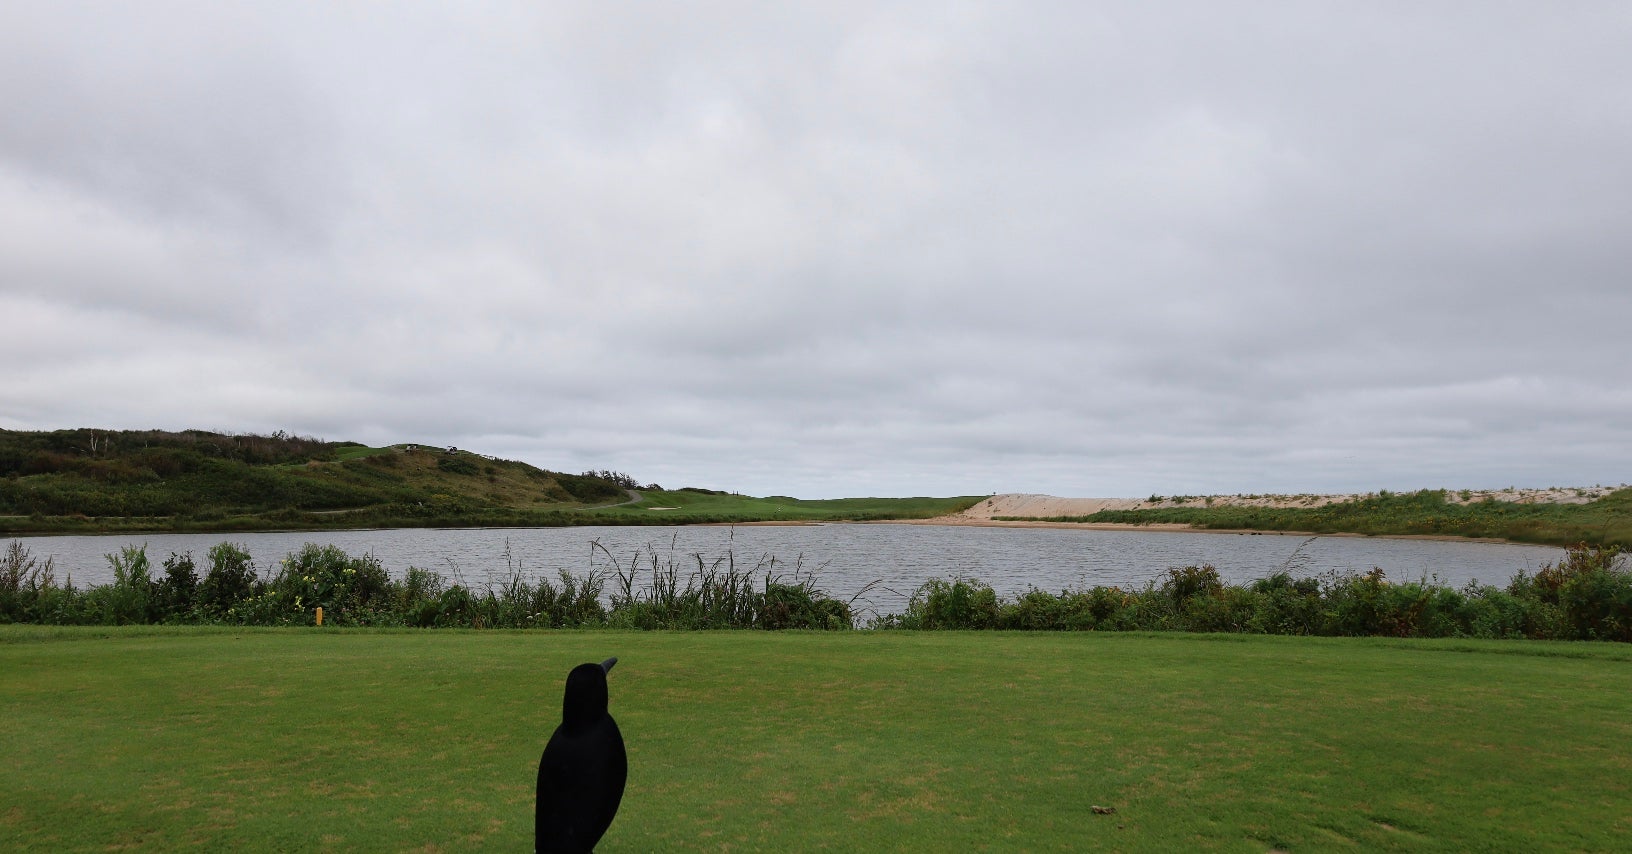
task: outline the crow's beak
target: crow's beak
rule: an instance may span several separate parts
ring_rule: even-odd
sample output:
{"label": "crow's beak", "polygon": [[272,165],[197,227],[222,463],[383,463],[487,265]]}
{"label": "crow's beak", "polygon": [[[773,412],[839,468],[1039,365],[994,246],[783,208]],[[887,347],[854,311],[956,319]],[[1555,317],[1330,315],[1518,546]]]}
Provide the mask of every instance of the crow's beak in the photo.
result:
{"label": "crow's beak", "polygon": [[600,666],[605,673],[609,673],[618,660],[617,657],[613,657],[601,662]]}

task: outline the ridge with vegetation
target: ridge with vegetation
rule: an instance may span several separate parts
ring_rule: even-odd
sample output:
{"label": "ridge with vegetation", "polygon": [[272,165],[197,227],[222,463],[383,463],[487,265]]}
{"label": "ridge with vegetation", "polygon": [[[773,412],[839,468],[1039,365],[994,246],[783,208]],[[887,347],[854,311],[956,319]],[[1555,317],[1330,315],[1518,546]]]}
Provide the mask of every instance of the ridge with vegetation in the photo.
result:
{"label": "ridge with vegetation", "polygon": [[55,533],[59,532],[311,530],[389,527],[484,527],[924,518],[964,510],[977,498],[800,500],[784,497],[756,498],[700,488],[666,491],[615,471],[595,471],[574,475],[458,449],[408,443],[379,447],[276,433],[268,436],[188,430],[179,432],[77,429],[50,431],[0,431],[0,533]]}
{"label": "ridge with vegetation", "polygon": [[1590,544],[1632,546],[1632,488],[1621,488],[1584,503],[1534,503],[1494,500],[1459,501],[1445,489],[1398,493],[1384,491],[1344,501],[1312,506],[1277,507],[1231,504],[1103,510],[1087,515],[1044,517],[996,516],[996,520],[1148,525],[1153,524],[1183,524],[1197,529],[1279,531],[1308,533],[1487,538],[1552,545]]}

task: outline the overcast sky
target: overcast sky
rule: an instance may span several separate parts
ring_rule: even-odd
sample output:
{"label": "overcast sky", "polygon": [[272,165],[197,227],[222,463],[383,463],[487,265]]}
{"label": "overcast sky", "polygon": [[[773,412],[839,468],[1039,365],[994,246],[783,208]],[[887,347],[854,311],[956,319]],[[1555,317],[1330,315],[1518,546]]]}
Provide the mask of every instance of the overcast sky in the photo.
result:
{"label": "overcast sky", "polygon": [[52,3],[0,3],[0,428],[282,430],[340,441],[448,443],[557,470],[619,469],[644,481],[806,497],[1034,492],[1081,496],[1616,484],[1632,479],[1632,6],[1619,2],[979,3],[257,2]]}

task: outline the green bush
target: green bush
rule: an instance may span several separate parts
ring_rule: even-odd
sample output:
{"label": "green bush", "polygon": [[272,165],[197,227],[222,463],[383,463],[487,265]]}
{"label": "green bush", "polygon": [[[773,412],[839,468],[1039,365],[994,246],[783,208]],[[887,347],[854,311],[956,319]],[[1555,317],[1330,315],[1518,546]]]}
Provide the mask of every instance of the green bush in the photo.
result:
{"label": "green bush", "polygon": [[600,600],[604,587],[605,578],[592,570],[585,578],[578,578],[563,569],[559,571],[560,587],[542,582],[535,589],[533,604],[535,619],[542,619],[545,625],[552,627],[591,626],[604,623],[607,613]]}
{"label": "green bush", "polygon": [[1266,634],[1309,635],[1320,633],[1324,622],[1324,612],[1321,585],[1318,579],[1310,578],[1295,579],[1284,571],[1251,582],[1248,588],[1257,595],[1257,606],[1248,624],[1247,631]]}
{"label": "green bush", "polygon": [[477,465],[472,461],[454,456],[444,456],[438,459],[437,468],[443,471],[459,475],[472,476],[480,473]]}
{"label": "green bush", "polygon": [[1521,572],[1514,577],[1507,590],[1510,595],[1526,603],[1524,636],[1566,639],[1632,641],[1632,579],[1623,550],[1618,546],[1579,544],[1567,550],[1565,559],[1543,567],[1533,576]]}
{"label": "green bush", "polygon": [[1501,588],[1474,584],[1464,589],[1462,603],[1456,622],[1467,627],[1467,634],[1472,637],[1511,639],[1527,637],[1525,626],[1535,624],[1529,613],[1529,603]]}
{"label": "green bush", "polygon": [[978,581],[962,579],[953,580],[931,579],[913,593],[899,623],[900,627],[914,629],[989,629],[998,627],[999,606],[997,597],[992,588]]}
{"label": "green bush", "polygon": [[1223,584],[1215,568],[1211,565],[1170,568],[1161,587],[1162,591],[1171,598],[1176,606],[1181,607],[1196,597],[1215,596],[1222,590]]}
{"label": "green bush", "polygon": [[178,555],[173,552],[163,565],[166,574],[154,586],[154,602],[159,621],[167,622],[185,619],[191,615],[199,582],[192,555],[188,552]]}
{"label": "green bush", "polygon": [[331,621],[336,625],[365,625],[381,622],[375,613],[389,605],[391,581],[387,572],[371,554],[353,558],[334,545],[320,546],[308,543],[300,551],[287,555],[270,587],[293,620],[304,621],[307,614],[315,618],[315,608],[324,608],[326,622]]}
{"label": "green bush", "polygon": [[768,582],[762,595],[755,623],[756,628],[771,630],[792,629],[847,629],[852,627],[854,616],[848,604],[822,595],[809,584]]}
{"label": "green bush", "polygon": [[441,595],[446,586],[445,579],[436,572],[409,566],[402,582],[392,587],[393,608],[402,618],[402,624],[417,627],[428,627],[436,625]]}
{"label": "green bush", "polygon": [[1540,599],[1560,608],[1568,631],[1572,638],[1632,641],[1632,572],[1628,571],[1621,547],[1581,544],[1569,550],[1564,560],[1544,567],[1537,572],[1533,583]]}
{"label": "green bush", "polygon": [[1382,569],[1375,568],[1364,575],[1352,574],[1336,578],[1325,592],[1326,608],[1325,634],[1356,636],[1368,636],[1384,634],[1385,617],[1384,589],[1389,585]]}
{"label": "green bush", "polygon": [[1252,630],[1253,617],[1258,607],[1258,595],[1248,588],[1238,587],[1226,587],[1221,584],[1216,587],[1203,589],[1184,600],[1179,613],[1179,629],[1196,632],[1247,632]]}
{"label": "green bush", "polygon": [[114,584],[95,587],[88,591],[93,603],[93,609],[102,623],[114,625],[141,624],[153,622],[154,615],[151,567],[144,546],[124,546],[118,555],[110,554],[105,556],[115,576]]}
{"label": "green bush", "polygon": [[1094,620],[1083,597],[1063,592],[1058,596],[1036,588],[1032,588],[1011,603],[1005,603],[1000,607],[997,620],[998,627],[1005,629],[1030,630],[1061,630],[1073,628],[1092,628]]}
{"label": "green bush", "polygon": [[3,556],[0,556],[0,622],[47,622],[42,617],[42,595],[55,589],[53,560],[48,558],[42,566],[19,541],[13,540],[8,545]]}
{"label": "green bush", "polygon": [[251,556],[243,546],[223,541],[208,551],[209,568],[196,593],[195,604],[206,616],[222,616],[239,603],[257,594],[260,586]]}
{"label": "green bush", "polygon": [[1531,576],[1520,572],[1506,589],[1472,584],[1458,591],[1429,580],[1393,584],[1379,568],[1363,574],[1333,574],[1320,578],[1296,578],[1283,570],[1244,585],[1225,585],[1211,566],[1175,568],[1137,592],[1104,586],[1055,594],[1033,588],[1010,601],[996,596],[988,586],[968,579],[927,581],[913,593],[904,613],[876,618],[868,625],[880,629],[991,628],[1030,630],[1117,630],[1231,632],[1307,635],[1568,639],[1632,641],[1632,577],[1618,548],[1581,545],[1569,550],[1566,559]]}

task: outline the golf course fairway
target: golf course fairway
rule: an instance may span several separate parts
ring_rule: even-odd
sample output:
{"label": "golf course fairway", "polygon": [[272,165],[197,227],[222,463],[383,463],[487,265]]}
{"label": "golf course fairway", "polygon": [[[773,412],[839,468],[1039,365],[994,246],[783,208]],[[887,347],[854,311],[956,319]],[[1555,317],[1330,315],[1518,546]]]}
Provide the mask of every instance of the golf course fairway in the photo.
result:
{"label": "golf course fairway", "polygon": [[564,676],[576,664],[617,656],[610,705],[628,746],[629,787],[600,851],[711,850],[1624,850],[1632,836],[1632,646],[1611,644],[1302,638],[1231,635],[870,631],[825,633],[256,629],[205,627],[58,628],[0,625],[0,712],[8,729],[0,837],[17,850],[529,850],[538,754],[559,720]]}

